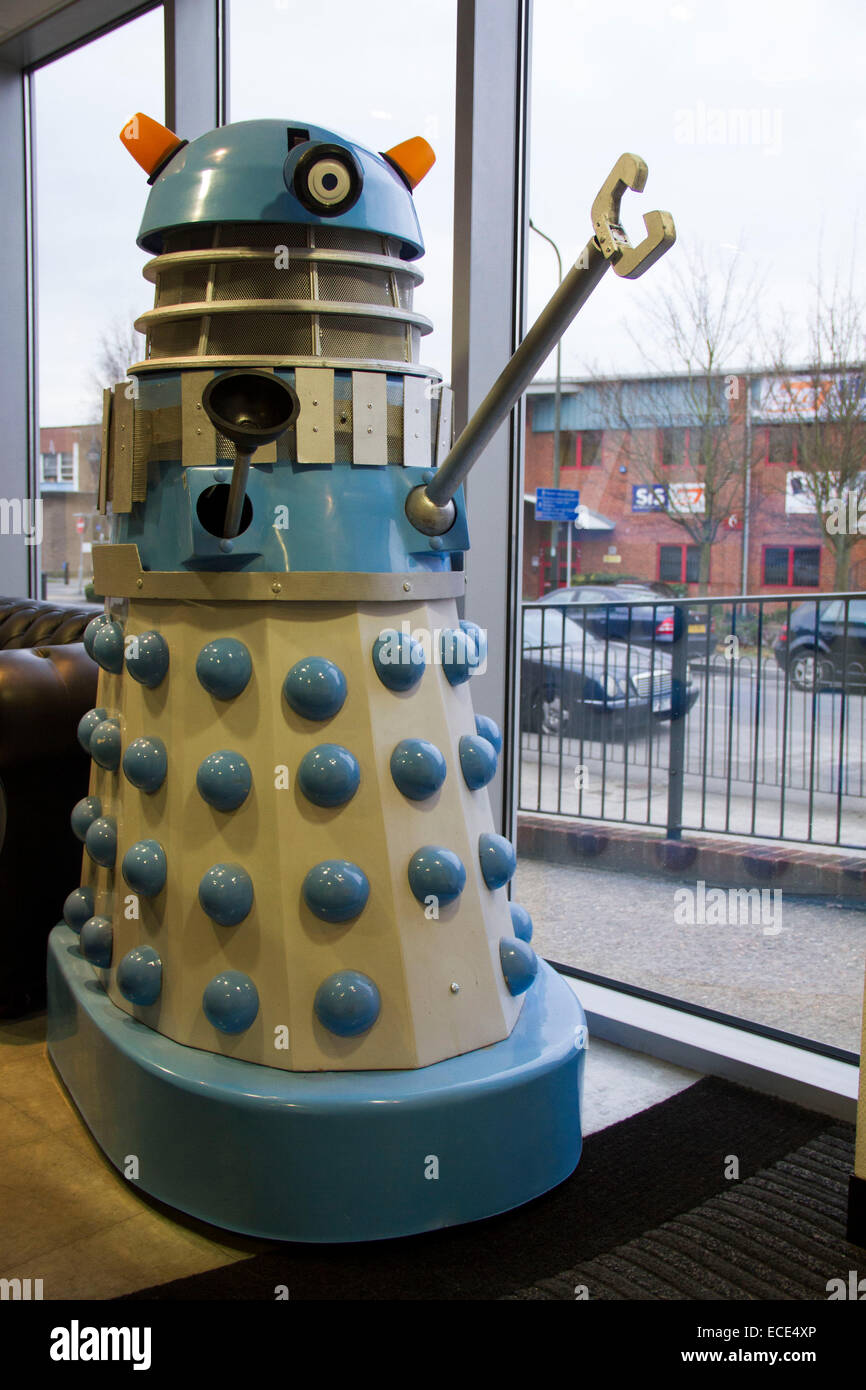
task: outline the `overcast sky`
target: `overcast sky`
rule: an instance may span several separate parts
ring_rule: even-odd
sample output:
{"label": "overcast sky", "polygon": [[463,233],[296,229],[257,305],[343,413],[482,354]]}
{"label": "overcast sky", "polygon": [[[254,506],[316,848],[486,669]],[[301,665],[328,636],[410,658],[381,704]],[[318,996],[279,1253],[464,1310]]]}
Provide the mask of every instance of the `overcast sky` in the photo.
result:
{"label": "overcast sky", "polygon": [[[866,167],[866,23],[858,0],[697,0],[653,5],[631,0],[606,9],[588,0],[535,0],[530,172],[530,215],[558,243],[567,266],[589,236],[591,200],[618,155],[628,149],[645,157],[651,171],[644,195],[627,194],[622,211],[633,241],[642,238],[641,212],[659,206],[673,212],[680,240],[664,261],[635,283],[608,276],[564,339],[563,371],[639,371],[645,363],[627,328],[641,336],[646,298],[660,294],[690,247],[703,246],[710,264],[724,268],[735,255],[745,275],[760,274],[762,318],[769,325],[783,309],[792,320],[792,347],[805,350],[805,314],[819,270],[825,281],[854,267],[854,292],[863,291],[861,208]],[[41,423],[54,425],[94,419],[93,367],[101,333],[151,307],[153,290],[139,276],[145,257],[134,244],[148,188],[145,177],[119,144],[118,131],[136,109],[162,118],[162,20],[156,11],[39,71],[35,81],[36,105]],[[379,150],[417,133],[428,137],[439,159],[415,195],[427,247],[416,305],[437,327],[422,343],[422,361],[449,371],[456,0],[317,0],[243,0],[232,10],[231,118],[271,117],[323,124]],[[531,233],[530,312],[536,314],[557,283],[554,252]]]}

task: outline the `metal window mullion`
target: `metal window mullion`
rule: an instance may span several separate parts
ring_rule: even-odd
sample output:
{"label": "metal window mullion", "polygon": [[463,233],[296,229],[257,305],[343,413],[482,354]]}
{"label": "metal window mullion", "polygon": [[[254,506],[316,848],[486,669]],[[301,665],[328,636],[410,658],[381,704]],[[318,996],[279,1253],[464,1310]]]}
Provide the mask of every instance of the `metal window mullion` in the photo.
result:
{"label": "metal window mullion", "polygon": [[228,70],[229,66],[227,0],[164,0],[165,81],[166,125],[189,141],[224,123],[228,117]]}
{"label": "metal window mullion", "polygon": [[[37,461],[40,456],[38,389],[38,342],[37,338],[38,304],[35,157],[35,124],[33,115],[34,93],[32,72],[23,75],[22,105],[23,112],[24,165],[25,287],[26,311],[26,364],[27,386],[25,391],[27,444],[26,463],[27,493],[32,498],[38,497]],[[26,588],[30,594],[40,597],[41,545],[29,547],[26,559]]]}
{"label": "metal window mullion", "polygon": [[[530,0],[459,0],[457,19],[457,66],[455,140],[453,373],[456,423],[463,428],[522,338],[524,321],[526,216],[525,193]],[[498,773],[490,787],[494,820],[507,835],[513,827],[516,802],[519,658],[516,640],[518,626],[521,530],[522,403],[515,408],[509,425],[499,431],[475,468],[466,490],[472,548],[467,557],[469,615],[487,630],[489,658],[486,672],[473,677],[476,707],[490,713],[503,728],[504,738]]]}
{"label": "metal window mullion", "polygon": [[[0,492],[8,498],[39,498],[39,458],[37,416],[37,379],[35,359],[35,257],[33,204],[31,95],[29,77],[15,67],[0,66],[0,117],[5,135],[0,150],[0,235],[3,247],[0,281],[3,309],[0,319],[0,350],[5,369],[0,374],[0,415],[4,423],[4,446]],[[0,591],[14,595],[35,594],[38,577],[38,547],[25,545],[23,535],[6,534],[0,547]]]}

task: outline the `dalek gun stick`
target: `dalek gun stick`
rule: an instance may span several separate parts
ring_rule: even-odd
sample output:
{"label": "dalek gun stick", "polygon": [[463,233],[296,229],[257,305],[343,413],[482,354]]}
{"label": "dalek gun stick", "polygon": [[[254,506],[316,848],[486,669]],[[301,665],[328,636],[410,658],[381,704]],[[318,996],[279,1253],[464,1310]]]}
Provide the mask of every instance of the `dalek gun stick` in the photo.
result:
{"label": "dalek gun stick", "polygon": [[454,522],[455,510],[451,499],[538,370],[597,286],[610,264],[621,277],[637,279],[668,250],[675,240],[675,225],[669,212],[653,211],[643,215],[647,236],[633,248],[620,222],[620,203],[625,190],[642,191],[647,179],[647,164],[639,157],[628,153],[621,155],[592,205],[593,236],[473,415],[431,482],[411,493],[407,501],[407,516],[425,534],[444,534]]}

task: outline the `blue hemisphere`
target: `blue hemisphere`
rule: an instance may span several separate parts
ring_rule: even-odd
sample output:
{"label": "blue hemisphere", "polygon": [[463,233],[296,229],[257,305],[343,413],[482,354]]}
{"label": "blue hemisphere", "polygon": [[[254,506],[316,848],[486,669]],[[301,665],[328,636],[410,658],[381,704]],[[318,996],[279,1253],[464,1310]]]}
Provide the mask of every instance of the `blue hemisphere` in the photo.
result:
{"label": "blue hemisphere", "polygon": [[482,629],[479,625],[469,620],[462,619],[458,622],[460,629],[470,638],[474,645],[476,654],[476,664],[481,665],[486,662],[488,649],[487,634],[486,629]]}
{"label": "blue hemisphere", "polygon": [[316,805],[327,808],[338,807],[349,801],[357,791],[360,781],[360,769],[357,760],[349,750],[339,745],[328,743],[319,745],[306,753],[298,768],[298,783],[303,794]]}
{"label": "blue hemisphere", "polygon": [[132,950],[125,955],[117,967],[116,980],[119,991],[131,1004],[142,1006],[147,1006],[156,1002],[161,992],[162,974],[162,963],[158,954],[152,947],[144,946]]}
{"label": "blue hemisphere", "polygon": [[314,1011],[321,1024],[332,1033],[341,1037],[354,1037],[368,1031],[378,1018],[381,1006],[379,990],[372,979],[358,971],[349,969],[337,972],[324,980],[317,990],[314,1001]]}
{"label": "blue hemisphere", "polygon": [[203,1010],[209,1022],[221,1032],[232,1035],[246,1031],[256,1018],[259,1007],[259,996],[255,985],[248,975],[235,970],[227,970],[213,978],[204,989],[202,1000]]}
{"label": "blue hemisphere", "polygon": [[70,823],[74,834],[80,841],[85,842],[87,831],[93,822],[102,815],[102,806],[99,798],[90,796],[80,799],[74,807],[70,817]]}
{"label": "blue hemisphere", "polygon": [[169,649],[165,638],[158,632],[151,630],[138,635],[131,644],[132,650],[126,655],[126,664],[129,674],[138,682],[148,688],[156,688],[163,680],[168,670],[169,662]]}
{"label": "blue hemisphere", "polygon": [[85,840],[85,847],[92,860],[103,867],[112,867],[115,863],[117,847],[117,837],[116,822],[114,818],[104,816],[98,818],[92,822],[86,833]]}
{"label": "blue hemisphere", "polygon": [[310,910],[320,919],[330,923],[342,923],[359,915],[366,905],[369,895],[369,881],[358,865],[346,860],[333,859],[320,862],[311,868],[305,877],[302,888],[303,897]]}
{"label": "blue hemisphere", "polygon": [[501,965],[506,984],[511,994],[515,996],[520,995],[528,989],[536,977],[538,969],[538,960],[532,948],[519,938],[501,938],[499,948]]}
{"label": "blue hemisphere", "polygon": [[505,886],[510,880],[516,870],[516,854],[513,846],[507,838],[493,833],[483,833],[479,838],[479,858],[482,872],[485,882],[490,889],[497,889]]}
{"label": "blue hemisphere", "polygon": [[82,926],[80,936],[80,945],[82,953],[91,965],[101,968],[110,968],[113,946],[113,928],[110,920],[102,916],[92,916]]}
{"label": "blue hemisphere", "polygon": [[233,926],[239,924],[248,914],[252,907],[254,894],[252,881],[248,873],[240,865],[232,863],[219,863],[211,867],[201,879],[198,892],[200,905],[208,916],[220,926]]}
{"label": "blue hemisphere", "polygon": [[444,673],[449,683],[453,686],[465,683],[479,664],[479,657],[473,637],[461,628],[444,630],[440,635],[440,657]]}
{"label": "blue hemisphere", "polygon": [[411,691],[422,678],[426,664],[423,646],[408,635],[392,629],[381,632],[373,644],[372,655],[374,668],[381,682],[390,690],[400,693]]}
{"label": "blue hemisphere", "polygon": [[219,750],[206,757],[197,769],[196,780],[197,789],[204,800],[215,809],[226,812],[239,808],[248,797],[252,784],[251,770],[248,763],[242,755],[231,750]]}
{"label": "blue hemisphere", "polygon": [[465,867],[456,853],[444,847],[429,845],[418,849],[411,857],[408,870],[410,888],[417,900],[423,904],[431,897],[435,898],[440,906],[448,905],[459,897],[465,887],[466,877]]}
{"label": "blue hemisphere", "polygon": [[229,638],[220,638],[207,643],[199,652],[196,662],[196,675],[203,688],[216,698],[223,700],[235,698],[246,688],[252,673],[252,661],[247,647],[240,640]]}
{"label": "blue hemisphere", "polygon": [[497,758],[495,749],[485,738],[467,735],[460,738],[459,753],[461,768],[467,786],[474,791],[487,786],[495,775],[497,767]]}
{"label": "blue hemisphere", "polygon": [[123,754],[122,765],[124,774],[129,782],[138,789],[150,794],[158,790],[164,782],[167,771],[167,750],[162,740],[156,737],[140,737],[130,743]]}
{"label": "blue hemisphere", "polygon": [[515,936],[527,944],[531,940],[533,933],[533,924],[529,912],[521,905],[513,901],[509,905],[513,928]]}
{"label": "blue hemisphere", "polygon": [[447,772],[446,762],[443,754],[434,744],[419,738],[409,738],[403,740],[395,746],[390,759],[391,775],[398,790],[410,800],[421,801],[433,796],[443,785]]}
{"label": "blue hemisphere", "polygon": [[116,620],[111,619],[106,623],[101,625],[97,630],[92,642],[92,657],[102,669],[113,674],[118,674],[123,670],[124,651],[123,628]]}
{"label": "blue hemisphere", "polygon": [[330,718],[339,712],[346,698],[347,688],[345,676],[335,663],[325,658],[317,657],[308,657],[296,663],[288,673],[284,681],[283,690],[287,702],[294,712],[307,719],[322,721]]}
{"label": "blue hemisphere", "polygon": [[80,719],[77,728],[77,734],[78,740],[85,752],[90,753],[90,741],[94,731],[99,724],[108,718],[108,710],[102,707],[98,707],[87,712]]}
{"label": "blue hemisphere", "polygon": [[109,624],[112,620],[109,614],[105,613],[97,614],[87,625],[82,638],[85,649],[90,657],[94,659],[93,644],[97,634],[103,626]]}
{"label": "blue hemisphere", "polygon": [[135,843],[125,854],[122,863],[122,874],[128,886],[141,895],[147,897],[154,897],[162,890],[165,884],[167,872],[167,863],[165,851],[160,843],[153,839],[145,839]]}
{"label": "blue hemisphere", "polygon": [[479,736],[491,743],[498,756],[501,752],[502,744],[502,735],[498,725],[491,717],[483,715],[475,715],[476,730]]}
{"label": "blue hemisphere", "polygon": [[121,745],[120,729],[116,719],[109,718],[100,722],[94,729],[90,739],[89,752],[94,761],[105,770],[116,771],[120,763]]}
{"label": "blue hemisphere", "polygon": [[92,889],[88,886],[81,886],[72,891],[64,901],[63,910],[63,919],[72,930],[80,932],[84,924],[94,913],[94,897]]}

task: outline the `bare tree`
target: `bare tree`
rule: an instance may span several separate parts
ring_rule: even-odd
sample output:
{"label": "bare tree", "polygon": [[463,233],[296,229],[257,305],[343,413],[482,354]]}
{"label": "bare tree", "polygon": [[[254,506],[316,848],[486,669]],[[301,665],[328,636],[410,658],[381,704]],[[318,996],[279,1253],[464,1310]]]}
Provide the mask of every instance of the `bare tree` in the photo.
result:
{"label": "bare tree", "polygon": [[144,337],[131,326],[132,315],[126,317],[116,316],[100,335],[92,378],[93,387],[96,395],[95,407],[95,422],[101,421],[103,406],[103,390],[126,379],[129,365],[142,360],[144,353]]}
{"label": "bare tree", "polygon": [[732,403],[738,400],[744,379],[729,369],[746,367],[754,334],[759,282],[755,276],[745,276],[735,255],[721,272],[709,266],[706,253],[697,247],[669,270],[669,286],[648,300],[642,327],[630,334],[655,381],[601,382],[605,414],[622,432],[622,455],[652,492],[659,510],[664,510],[699,549],[699,589],[707,592],[711,547],[733,513],[745,518],[746,431],[731,429]]}
{"label": "bare tree", "polygon": [[772,408],[791,435],[789,455],[797,464],[785,477],[786,507],[798,496],[803,510],[816,518],[834,555],[834,588],[841,592],[849,587],[852,550],[866,530],[866,378],[866,327],[863,310],[849,274],[846,284],[837,278],[828,292],[818,281],[809,311],[808,359],[805,366],[792,366],[788,347],[788,327],[784,322],[777,331],[772,358]]}

